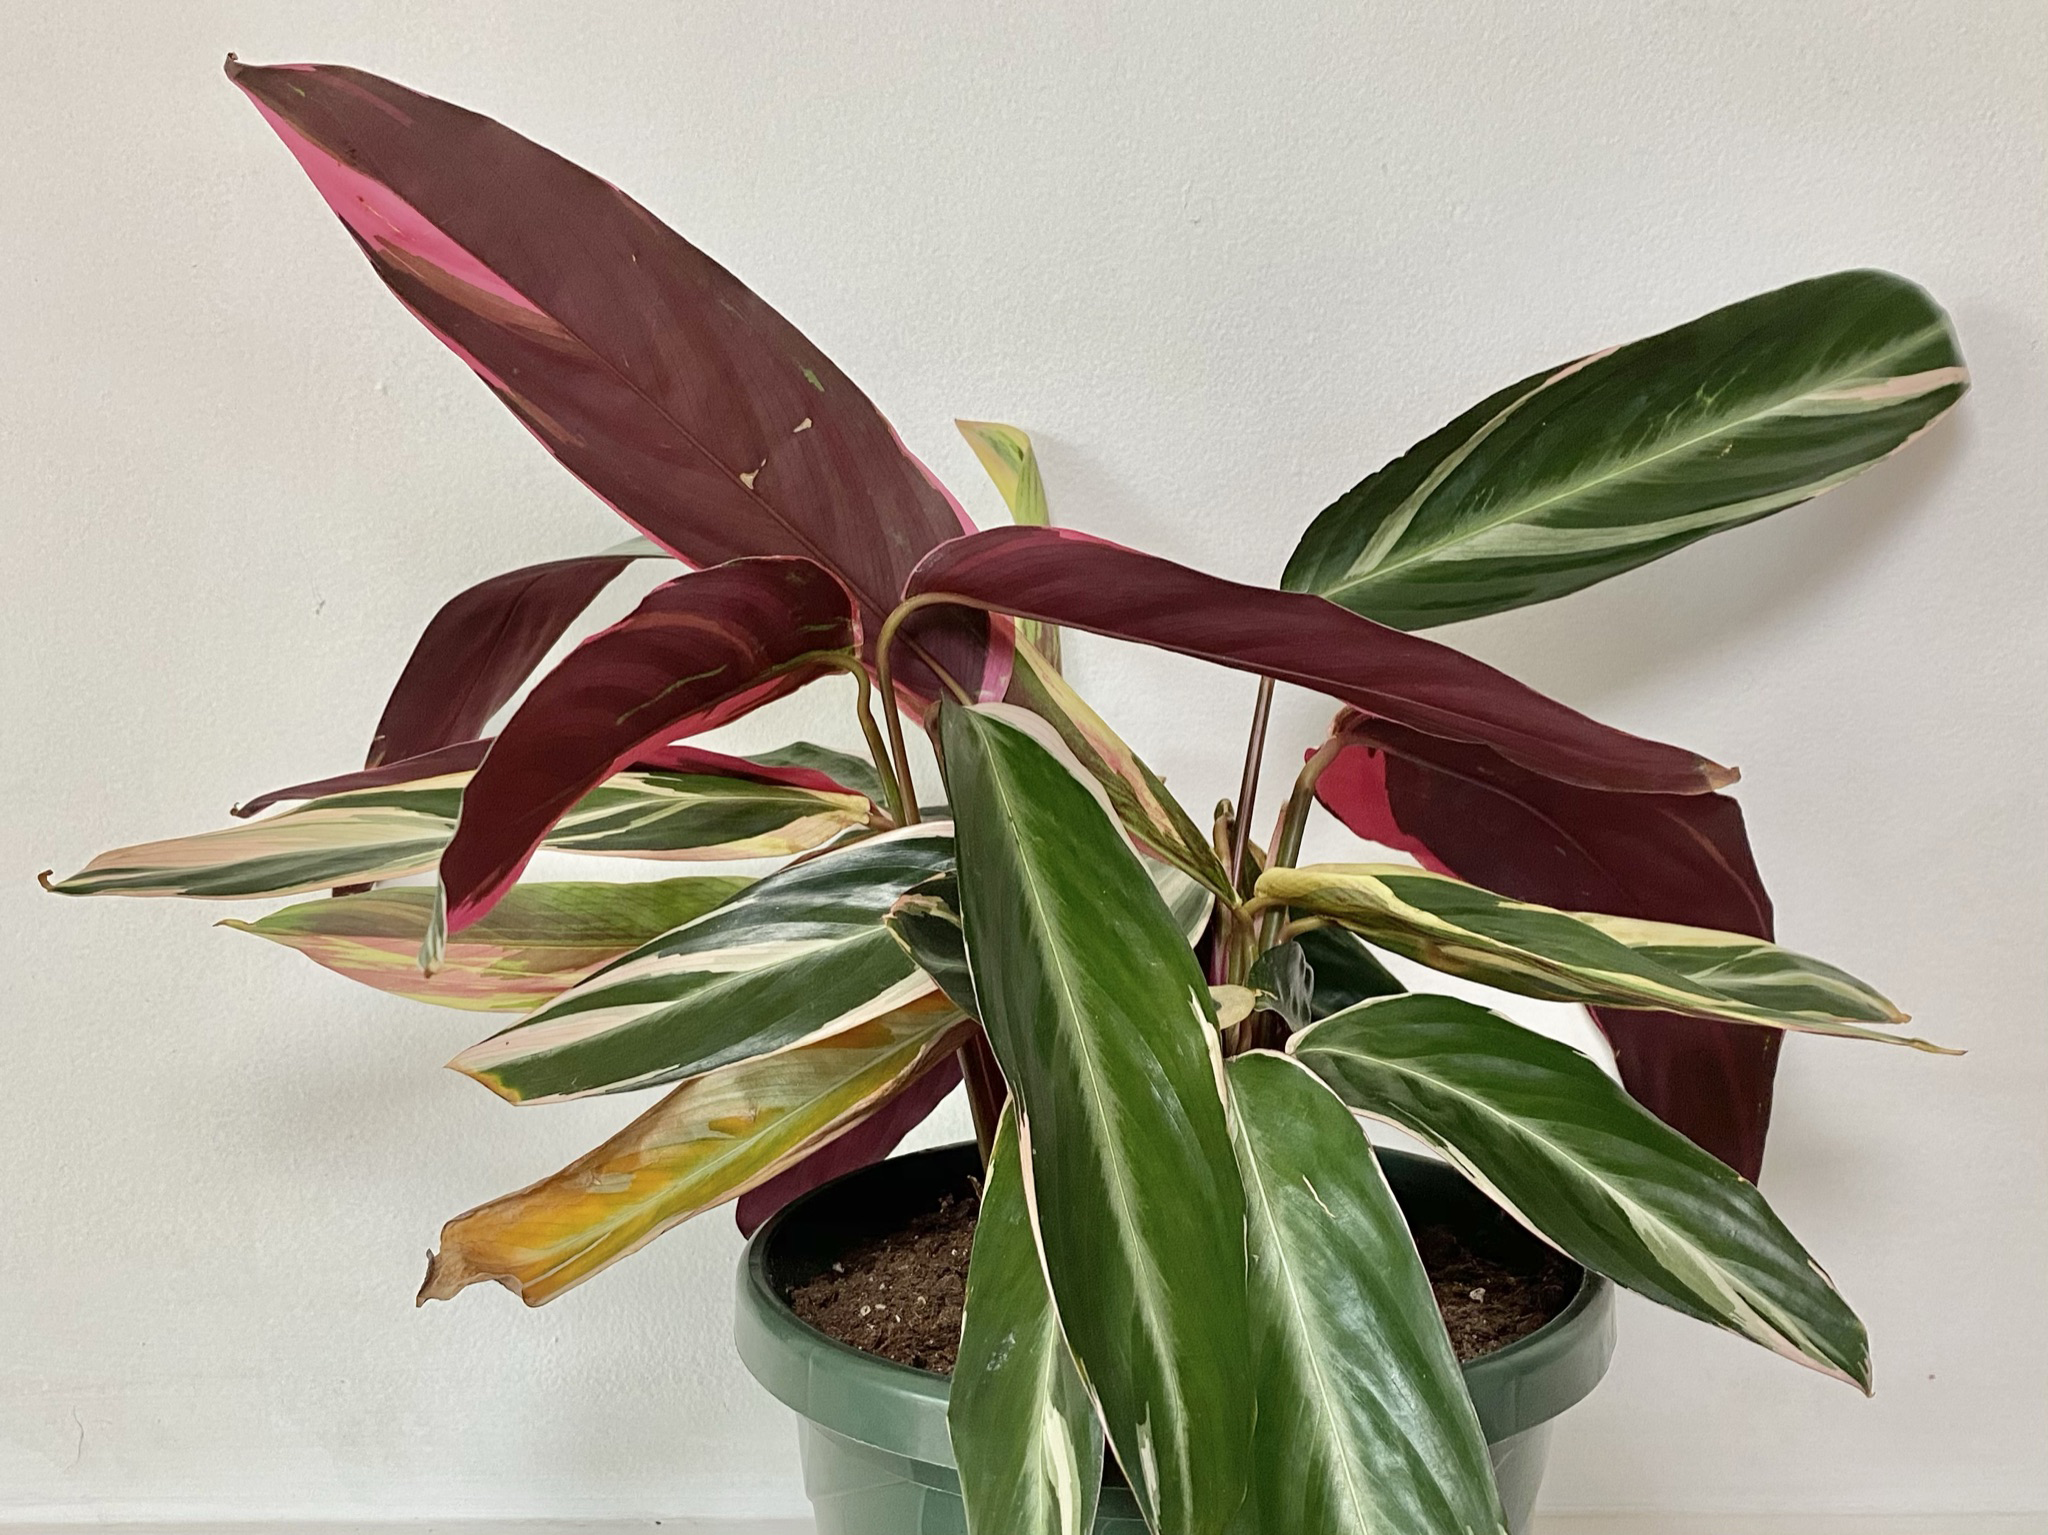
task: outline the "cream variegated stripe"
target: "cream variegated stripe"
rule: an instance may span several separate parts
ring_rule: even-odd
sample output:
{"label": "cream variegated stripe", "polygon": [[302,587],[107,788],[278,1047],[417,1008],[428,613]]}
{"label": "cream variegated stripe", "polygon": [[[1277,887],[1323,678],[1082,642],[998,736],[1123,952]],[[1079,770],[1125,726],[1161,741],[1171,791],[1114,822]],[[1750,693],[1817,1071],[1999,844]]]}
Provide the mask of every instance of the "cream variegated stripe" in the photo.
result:
{"label": "cream variegated stripe", "polygon": [[804,1045],[910,1005],[935,989],[884,924],[891,909],[908,891],[953,867],[951,823],[929,822],[857,841],[771,874],[722,906],[653,939],[572,987],[523,1021],[463,1052],[450,1064],[513,1102],[531,1103],[642,1087],[698,1074],[732,1062]]}
{"label": "cream variegated stripe", "polygon": [[418,1299],[448,1299],[470,1284],[494,1279],[532,1305],[543,1304],[682,1221],[761,1184],[848,1128],[957,1047],[965,1035],[965,1018],[937,995],[798,1050],[740,1062],[685,1082],[604,1144],[545,1180],[463,1214],[446,1224]]}
{"label": "cream variegated stripe", "polygon": [[1406,630],[1455,621],[1556,597],[1660,557],[1703,537],[1771,514],[1836,486],[1902,447],[1961,396],[1968,379],[1948,320],[1921,289],[1888,273],[1841,272],[1742,301],[1668,332],[1532,376],[1486,399],[1348,492],[1316,519],[1290,560],[1282,582]]}
{"label": "cream variegated stripe", "polygon": [[1392,863],[1269,869],[1258,879],[1257,895],[1267,901],[1338,921],[1364,937],[1426,965],[1527,995],[1612,1007],[1670,1011],[1939,1050],[1925,1041],[1859,1026],[1904,1022],[1906,1017],[1870,987],[1835,967],[1743,935],[1561,911],[1508,899],[1450,877]]}
{"label": "cream variegated stripe", "polygon": [[[400,877],[433,869],[452,836],[470,774],[466,772],[318,798],[278,813],[208,833],[111,850],[64,880],[44,883],[59,893],[233,899],[278,896]],[[790,855],[809,850],[870,821],[874,809],[866,797],[702,775],[633,771],[615,775],[570,809],[543,844],[553,850],[678,861],[711,861]]]}
{"label": "cream variegated stripe", "polygon": [[1027,650],[1019,652],[1007,696],[1009,705],[1037,717],[1052,729],[1073,764],[1097,784],[1122,828],[1149,852],[1177,868],[1218,897],[1232,899],[1228,876],[1211,844],[1159,778],[1049,663]]}
{"label": "cream variegated stripe", "polygon": [[[1050,526],[1049,507],[1043,481],[1030,437],[1019,428],[999,423],[956,419],[955,424],[990,477],[1018,526]],[[1045,658],[1055,672],[1060,669],[1062,650],[1059,627],[1027,619],[1016,619],[1017,634],[1029,650]]]}
{"label": "cream variegated stripe", "polygon": [[1789,1358],[1868,1389],[1870,1376],[1865,1331],[1823,1272],[1746,1181],[1646,1112],[1585,1056],[1470,1003],[1442,996],[1414,995],[1363,1002],[1296,1035],[1287,1048],[1357,1111],[1420,1136],[1441,1151],[1518,1220],[1583,1264],[1661,1303],[1733,1330]]}

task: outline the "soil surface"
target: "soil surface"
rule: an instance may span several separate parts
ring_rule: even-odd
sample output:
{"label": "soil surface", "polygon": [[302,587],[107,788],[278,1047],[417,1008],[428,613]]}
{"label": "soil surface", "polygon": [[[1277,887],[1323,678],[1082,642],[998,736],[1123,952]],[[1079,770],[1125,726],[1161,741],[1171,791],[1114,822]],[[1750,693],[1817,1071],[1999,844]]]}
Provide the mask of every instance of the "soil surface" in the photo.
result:
{"label": "soil surface", "polygon": [[[854,1248],[828,1270],[794,1288],[787,1298],[799,1317],[817,1329],[866,1352],[940,1374],[950,1374],[956,1359],[964,1306],[965,1285],[978,1202],[972,1194],[945,1195],[937,1208],[920,1216],[901,1231]],[[1455,1352],[1460,1362],[1496,1350],[1537,1329],[1567,1308],[1580,1283],[1581,1270],[1532,1238],[1512,1263],[1472,1252],[1451,1227],[1431,1227],[1416,1231],[1416,1239]]]}

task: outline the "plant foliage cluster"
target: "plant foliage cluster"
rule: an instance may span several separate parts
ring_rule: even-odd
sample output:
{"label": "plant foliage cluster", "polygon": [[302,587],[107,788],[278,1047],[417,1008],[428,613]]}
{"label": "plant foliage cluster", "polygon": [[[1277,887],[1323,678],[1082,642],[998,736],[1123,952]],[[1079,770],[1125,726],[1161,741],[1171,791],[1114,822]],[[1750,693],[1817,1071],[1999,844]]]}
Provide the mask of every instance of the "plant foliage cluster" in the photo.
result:
{"label": "plant foliage cluster", "polygon": [[[1868,1389],[1865,1329],[1755,1189],[1778,1046],[1788,1030],[1905,1043],[1894,1006],[1852,975],[1779,947],[1726,769],[1691,751],[1613,730],[1416,631],[1555,598],[1821,493],[1897,450],[1960,397],[1966,378],[1948,321],[1918,287],[1878,271],[1840,272],[1759,296],[1647,339],[1542,369],[1482,401],[1344,494],[1310,523],[1277,589],[1245,585],[1052,525],[1029,438],[997,423],[960,423],[1018,524],[979,533],[853,382],[763,301],[614,187],[490,120],[353,69],[230,65],[230,74],[282,137],[389,288],[639,537],[617,548],[493,576],[450,600],[426,626],[357,770],[261,795],[229,829],[106,853],[52,888],[68,893],[237,898],[331,892],[239,926],[386,991],[505,1018],[452,1064],[512,1104],[661,1087],[652,1106],[572,1166],[448,1222],[421,1299],[492,1279],[539,1305],[690,1217],[737,1198],[743,1229],[822,1179],[882,1157],[965,1076],[989,1168],[951,1418],[970,1522],[983,1535],[1088,1529],[1108,1447],[1157,1532],[1476,1532],[1501,1526],[1484,1445],[1410,1239],[1359,1120],[1400,1125],[1575,1261],[1645,1296]],[[1165,648],[1263,678],[1242,790],[1203,826],[1065,680],[1063,628]],[[848,690],[868,758],[805,744],[745,759],[687,743],[771,700],[829,678]],[[1514,993],[1586,1004],[1615,1045],[1622,1078],[1470,1001],[1400,987],[1379,952]],[[1341,707],[1261,842],[1251,800],[1275,680],[1322,692]],[[620,883],[522,881],[538,849],[691,861],[782,857],[776,873]],[[578,644],[484,734],[594,597],[635,560],[682,566],[621,621]],[[1303,827],[1318,803],[1361,837],[1415,861],[1299,865]],[[905,730],[928,731],[943,769],[943,806],[919,806]],[[433,870],[434,888],[371,888]]]}

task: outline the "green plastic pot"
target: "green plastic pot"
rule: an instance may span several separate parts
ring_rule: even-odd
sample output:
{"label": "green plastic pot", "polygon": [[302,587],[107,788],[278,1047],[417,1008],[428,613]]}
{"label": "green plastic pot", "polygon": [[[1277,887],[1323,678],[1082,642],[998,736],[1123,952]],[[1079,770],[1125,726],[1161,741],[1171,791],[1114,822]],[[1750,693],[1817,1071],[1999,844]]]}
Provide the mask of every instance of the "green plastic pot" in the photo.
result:
{"label": "green plastic pot", "polygon": [[[749,1244],[739,1273],[736,1333],[740,1356],[760,1384],[797,1413],[805,1481],[820,1535],[965,1535],[966,1523],[947,1429],[948,1379],[860,1352],[798,1319],[783,1297],[868,1238],[893,1232],[980,1172],[975,1149],[969,1143],[898,1157],[855,1171],[796,1200],[760,1229]],[[1541,1329],[1462,1368],[1489,1445],[1503,1504],[1513,1535],[1524,1533],[1542,1480],[1552,1420],[1589,1393],[1605,1373],[1613,1348],[1612,1292],[1606,1280],[1588,1273],[1568,1309]],[[1411,1224],[1454,1226],[1476,1252],[1504,1254],[1532,1240],[1454,1170],[1426,1158],[1381,1149],[1381,1163]],[[1097,1535],[1143,1535],[1144,1526],[1128,1489],[1113,1476],[1102,1490]]]}

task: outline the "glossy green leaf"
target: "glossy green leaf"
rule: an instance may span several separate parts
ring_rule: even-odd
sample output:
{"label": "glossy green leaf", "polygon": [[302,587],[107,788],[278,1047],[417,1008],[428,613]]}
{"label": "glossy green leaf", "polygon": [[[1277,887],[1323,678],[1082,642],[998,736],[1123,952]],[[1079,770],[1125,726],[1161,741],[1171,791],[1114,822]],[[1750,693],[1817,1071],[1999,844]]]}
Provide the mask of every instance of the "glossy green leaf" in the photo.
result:
{"label": "glossy green leaf", "polygon": [[1413,995],[1365,1003],[1313,1026],[1291,1042],[1289,1049],[1359,1112],[1395,1123],[1438,1147],[1516,1217],[1581,1263],[1665,1305],[1747,1336],[1772,1350],[1869,1390],[1870,1376],[1866,1331],[1823,1272],[1767,1206],[1753,1185],[1652,1116],[1585,1056],[1473,1004],[1443,996]]}
{"label": "glossy green leaf", "polygon": [[1118,1457],[1152,1528],[1181,1535],[1222,1535],[1237,1514],[1248,1482],[1251,1409],[1245,1306],[1244,1202],[1228,1134],[1210,998],[1188,944],[1094,793],[1036,737],[990,710],[947,706],[942,721],[944,756],[956,821],[964,929],[984,1026],[1020,1109],[1043,1254],[1064,1330]]}
{"label": "glossy green leaf", "polygon": [[1840,969],[1744,935],[1590,914],[1567,913],[1499,896],[1447,876],[1395,864],[1328,865],[1267,870],[1257,884],[1259,896],[1337,920],[1385,948],[1437,969],[1529,996],[1604,1006],[1668,1011],[1939,1050],[1925,1041],[1860,1026],[1903,1022],[1906,1018],[1878,993]]}
{"label": "glossy green leaf", "polygon": [[[956,419],[956,425],[997,488],[1017,525],[1050,526],[1050,513],[1044,485],[1030,437],[1019,428],[999,423]],[[1059,671],[1063,652],[1058,627],[1023,618],[1017,621],[1017,634]]]}
{"label": "glossy green leaf", "polygon": [[935,989],[883,923],[898,898],[953,864],[951,826],[940,821],[882,834],[776,871],[726,904],[617,960],[521,1022],[463,1052],[450,1064],[513,1102],[549,1101],[660,1084],[827,1036],[908,1005]]}
{"label": "glossy green leaf", "polygon": [[1004,1109],[987,1170],[968,1273],[965,1315],[948,1408],[948,1420],[970,1535],[1086,1535],[1093,1529],[1103,1465],[1103,1433],[1060,1328],[1033,1230],[1020,1155],[1014,1103]]}
{"label": "glossy green leaf", "polygon": [[1491,396],[1358,485],[1317,517],[1290,560],[1281,583],[1289,590],[1317,593],[1383,623],[1411,631],[1549,600],[1654,560],[1718,531],[1754,521],[1835,487],[1901,447],[1959,399],[1968,382],[1948,319],[1921,288],[1889,273],[1850,270],[1806,281],[1728,306],[1667,332],[1538,373]]}
{"label": "glossy green leaf", "polygon": [[591,972],[641,944],[718,907],[751,883],[739,877],[698,877],[637,883],[560,882],[517,885],[493,911],[450,943],[444,967],[429,978],[418,967],[416,953],[432,912],[434,892],[424,888],[393,888],[300,903],[251,922],[228,920],[220,924],[296,949],[323,966],[358,982],[414,999],[460,1009],[523,1012],[539,1007]]}
{"label": "glossy green leaf", "polygon": [[461,1215],[443,1226],[440,1250],[432,1256],[418,1300],[448,1299],[471,1283],[496,1280],[531,1305],[542,1305],[676,1224],[760,1185],[858,1123],[879,1104],[915,1081],[963,1041],[968,1023],[934,991],[911,1005],[794,1049],[743,1061],[686,1081],[611,1139],[548,1178]]}
{"label": "glossy green leaf", "polygon": [[1301,1535],[1471,1535],[1504,1527],[1487,1448],[1408,1227],[1359,1125],[1329,1089],[1292,1059],[1254,1051],[1229,1062],[1233,1125],[1248,1209],[1253,1346],[1257,1407],[1254,1486],[1259,1529]]}
{"label": "glossy green leaf", "polygon": [[[111,850],[49,888],[70,895],[180,896],[219,899],[278,896],[394,878],[434,868],[454,832],[470,771],[324,796],[271,815],[204,834]],[[784,856],[808,850],[868,821],[873,807],[861,796],[705,775],[633,770],[615,775],[584,797],[555,825],[543,844],[552,850],[684,861]]]}

